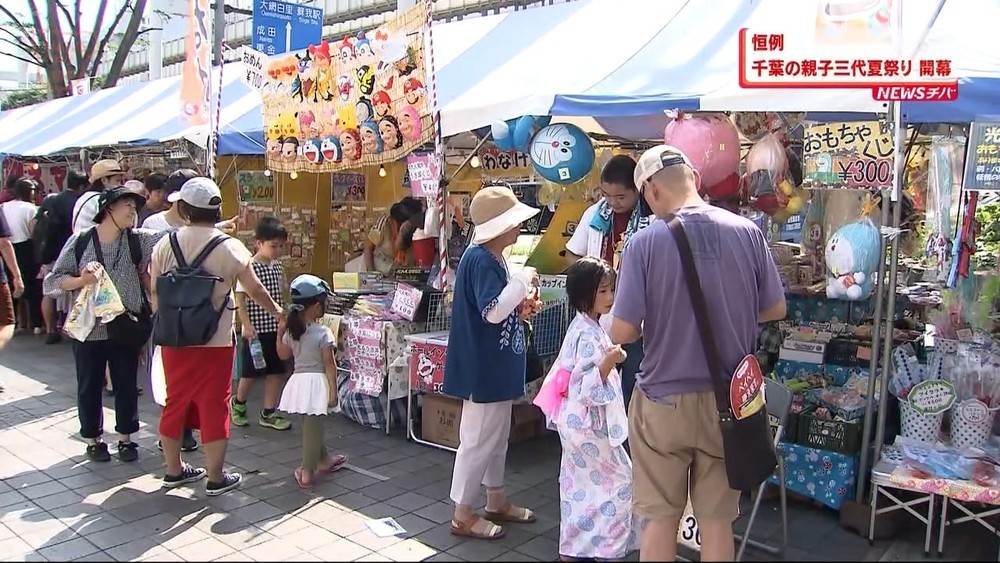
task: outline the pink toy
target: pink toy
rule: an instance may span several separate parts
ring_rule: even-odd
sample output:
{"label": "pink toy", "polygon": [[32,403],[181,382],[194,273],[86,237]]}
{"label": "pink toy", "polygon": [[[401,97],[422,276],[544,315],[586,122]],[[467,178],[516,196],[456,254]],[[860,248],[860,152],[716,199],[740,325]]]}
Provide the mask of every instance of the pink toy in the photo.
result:
{"label": "pink toy", "polygon": [[552,419],[557,416],[561,407],[563,401],[568,394],[568,390],[571,372],[565,368],[561,368],[556,371],[552,372],[547,376],[533,402],[543,413],[547,418]]}
{"label": "pink toy", "polygon": [[702,187],[701,191],[714,199],[726,199],[735,195],[738,190],[738,170],[740,158],[739,134],[736,128],[726,115],[714,114],[696,115],[677,113],[666,125],[664,133],[664,142],[683,151],[701,175]]}

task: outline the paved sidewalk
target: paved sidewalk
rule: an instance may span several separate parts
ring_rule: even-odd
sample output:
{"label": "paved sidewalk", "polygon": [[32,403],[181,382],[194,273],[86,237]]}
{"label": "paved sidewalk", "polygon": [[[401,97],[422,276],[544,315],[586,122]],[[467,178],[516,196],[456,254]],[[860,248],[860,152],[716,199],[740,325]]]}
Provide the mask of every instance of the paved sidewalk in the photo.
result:
{"label": "paved sidewalk", "polygon": [[[508,460],[508,489],[515,501],[537,511],[538,523],[509,527],[506,539],[493,543],[462,540],[449,534],[450,506],[447,502],[453,455],[362,427],[336,416],[329,419],[328,445],[351,456],[348,466],[308,493],[298,489],[291,475],[300,458],[298,430],[283,433],[258,427],[234,428],[227,462],[247,477],[241,490],[211,500],[204,495],[204,484],[167,492],[161,491],[162,460],[155,447],[157,410],[148,394],[141,399],[140,461],[129,465],[116,460],[102,465],[85,461],[75,411],[75,377],[68,345],[44,346],[34,337],[17,337],[0,356],[0,381],[7,390],[0,395],[0,560],[235,561],[421,561],[553,561],[557,559],[558,515],[558,440],[552,436],[512,447]],[[880,542],[870,549],[867,541],[838,527],[834,512],[791,505],[789,560],[911,560],[922,555],[913,541]],[[408,532],[400,537],[380,538],[366,530],[365,520],[392,516]],[[776,507],[765,503],[753,536],[777,538]],[[957,559],[976,558],[958,535],[949,542]],[[774,558],[749,550],[747,560],[768,560]],[[105,409],[105,428],[114,428],[113,411]],[[995,554],[994,544],[986,540],[983,552]],[[201,464],[201,453],[186,458]],[[252,401],[249,413],[260,406]]]}

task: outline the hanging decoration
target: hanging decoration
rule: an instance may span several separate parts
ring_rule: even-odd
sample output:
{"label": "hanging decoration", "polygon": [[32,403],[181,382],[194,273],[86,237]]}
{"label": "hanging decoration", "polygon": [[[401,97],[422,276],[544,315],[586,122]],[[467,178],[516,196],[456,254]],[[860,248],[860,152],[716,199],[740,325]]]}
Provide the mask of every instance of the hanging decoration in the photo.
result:
{"label": "hanging decoration", "polygon": [[410,9],[367,34],[344,38],[338,43],[322,42],[303,51],[271,59],[266,62],[267,80],[262,89],[267,164],[270,169],[283,172],[301,171],[328,172],[386,163],[398,160],[434,137],[433,112],[424,73],[424,41],[427,30],[427,4],[419,1]]}
{"label": "hanging decoration", "polygon": [[739,133],[728,117],[723,114],[705,114],[693,115],[682,112],[667,112],[669,120],[664,131],[664,143],[676,147],[685,153],[701,177],[701,193],[713,200],[730,200],[739,193],[739,170],[740,152]]}
{"label": "hanging decoration", "polygon": [[858,221],[845,224],[835,231],[827,242],[825,250],[825,259],[828,272],[827,277],[827,297],[856,301],[867,299],[872,292],[874,275],[881,257],[881,239],[880,230],[871,219],[871,215],[878,206],[880,198],[874,198],[870,195],[866,195]]}
{"label": "hanging decoration", "polygon": [[540,129],[531,139],[529,152],[535,171],[542,177],[549,181],[561,184],[573,184],[588,175],[594,163],[595,154],[593,145],[588,135],[579,127],[569,124],[554,124]]}
{"label": "hanging decoration", "polygon": [[760,211],[770,216],[777,222],[782,223],[803,210],[809,195],[796,184],[793,168],[801,169],[796,159],[794,167],[788,156],[795,157],[794,153],[790,154],[774,134],[768,133],[752,146],[746,157],[746,172],[743,182],[752,198],[754,207]]}
{"label": "hanging decoration", "polygon": [[538,131],[550,124],[551,116],[523,116],[512,120],[494,122],[491,126],[492,139],[500,151],[514,151],[528,154],[530,141]]}

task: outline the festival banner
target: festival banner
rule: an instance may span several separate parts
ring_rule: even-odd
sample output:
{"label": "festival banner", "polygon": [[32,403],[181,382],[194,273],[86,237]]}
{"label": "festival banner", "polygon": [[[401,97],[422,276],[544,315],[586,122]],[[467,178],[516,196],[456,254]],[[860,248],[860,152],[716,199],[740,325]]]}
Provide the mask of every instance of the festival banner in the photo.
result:
{"label": "festival banner", "polygon": [[209,94],[211,43],[211,37],[209,31],[209,0],[188,0],[188,28],[185,40],[185,60],[182,67],[181,86],[181,116],[188,126],[203,126],[209,123]]}
{"label": "festival banner", "polygon": [[803,139],[803,188],[889,189],[892,185],[893,177],[894,142],[891,127],[888,123],[874,121],[816,124],[806,128]]}
{"label": "festival banner", "polygon": [[330,172],[392,162],[400,159],[433,138],[434,132],[432,110],[426,85],[424,44],[427,4],[418,1],[414,7],[372,31],[331,44],[325,40],[303,51],[269,59],[266,65],[267,82],[262,90],[267,164],[272,171]]}

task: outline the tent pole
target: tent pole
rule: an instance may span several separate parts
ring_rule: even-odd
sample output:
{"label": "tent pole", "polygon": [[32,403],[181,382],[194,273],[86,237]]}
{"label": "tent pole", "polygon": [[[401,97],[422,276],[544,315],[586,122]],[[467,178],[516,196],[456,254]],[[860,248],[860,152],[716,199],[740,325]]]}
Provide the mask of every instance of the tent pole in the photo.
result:
{"label": "tent pole", "polygon": [[[879,359],[879,347],[882,329],[882,319],[884,308],[885,281],[887,250],[887,237],[881,236],[880,241],[879,267],[876,282],[875,307],[873,314],[873,329],[871,341],[871,355],[869,363],[869,374],[867,390],[865,412],[863,423],[861,455],[859,463],[856,502],[860,504],[864,503],[866,488],[866,480],[867,470],[870,465],[874,466],[877,461],[872,463],[870,459],[870,450],[872,435],[874,406]],[[889,223],[889,206],[883,202],[881,206],[880,227]]]}

